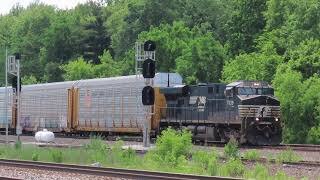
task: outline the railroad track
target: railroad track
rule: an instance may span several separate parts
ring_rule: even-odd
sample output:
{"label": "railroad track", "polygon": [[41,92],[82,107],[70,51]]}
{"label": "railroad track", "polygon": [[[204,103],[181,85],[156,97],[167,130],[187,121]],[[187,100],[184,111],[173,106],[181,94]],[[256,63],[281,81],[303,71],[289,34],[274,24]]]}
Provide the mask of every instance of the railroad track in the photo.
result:
{"label": "railroad track", "polygon": [[[306,144],[282,144],[278,145],[267,145],[263,146],[245,145],[240,145],[239,148],[250,149],[267,149],[284,150],[290,149],[292,150],[299,151],[316,152],[320,152],[320,145]],[[223,147],[227,144],[226,143],[216,142],[212,141],[214,142],[198,143],[197,144],[197,145],[208,146]]]}
{"label": "railroad track", "polygon": [[[289,149],[297,151],[317,152],[320,152],[320,145],[304,144],[282,144],[278,145],[262,146],[244,145],[240,145],[240,148],[249,149],[265,149],[284,150]],[[196,141],[195,140],[194,145],[207,146],[223,147],[227,144],[222,142],[216,141],[210,141],[206,142],[200,141]],[[57,138],[71,138],[75,140],[88,139],[91,137],[68,136],[66,136],[58,135]],[[123,137],[122,140],[130,142],[141,142],[137,136],[133,136],[135,137]],[[105,138],[105,140],[110,141],[116,141],[118,137],[113,137],[115,138]],[[5,142],[5,140],[0,139],[0,144]],[[65,145],[61,145],[61,147],[69,147],[67,144]],[[58,146],[60,145],[54,145],[54,143],[50,145],[53,147]],[[9,142],[16,142],[11,140],[10,140]],[[48,146],[51,144],[47,144],[44,146]],[[80,145],[76,147],[81,147]],[[153,141],[155,142],[154,138]]]}
{"label": "railroad track", "polygon": [[[284,150],[290,149],[293,150],[298,151],[315,152],[320,152],[320,145],[303,144],[279,144],[281,145],[273,146],[254,146],[251,148],[259,149],[267,149]],[[250,148],[250,147],[245,146],[247,147],[245,148]]]}
{"label": "railroad track", "polygon": [[[131,179],[141,179],[152,180],[156,179],[163,180],[210,180],[239,180],[240,178],[223,177],[213,176],[207,176],[193,175],[173,173],[158,172],[152,171],[135,170],[114,168],[106,168],[89,166],[85,166],[66,164],[49,163],[43,162],[26,161],[16,160],[0,159],[0,165],[7,166],[23,168],[32,169],[39,169],[51,171],[55,171],[72,173],[76,173],[92,175],[109,177],[113,177]],[[13,179],[15,178],[10,178]]]}
{"label": "railroad track", "polygon": [[[320,161],[298,161],[296,162],[281,162],[281,164],[289,165],[306,166],[320,167]],[[260,158],[256,160],[251,160],[243,158],[241,158],[241,161],[246,162],[253,162],[266,163],[268,162],[273,163],[277,163],[275,159],[269,160],[265,158]]]}

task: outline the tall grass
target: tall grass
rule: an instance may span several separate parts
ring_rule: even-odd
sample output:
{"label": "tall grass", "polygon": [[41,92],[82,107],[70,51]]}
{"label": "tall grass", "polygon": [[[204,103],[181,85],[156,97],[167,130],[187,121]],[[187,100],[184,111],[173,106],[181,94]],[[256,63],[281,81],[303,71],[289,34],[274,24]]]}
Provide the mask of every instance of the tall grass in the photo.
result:
{"label": "tall grass", "polygon": [[[162,132],[161,136],[157,139],[155,148],[151,150],[144,156],[137,155],[133,149],[122,149],[123,141],[117,141],[114,145],[110,146],[105,143],[101,137],[97,136],[93,136],[88,144],[82,148],[42,148],[29,145],[24,145],[4,146],[0,146],[0,158],[19,159],[26,160],[76,164],[87,165],[99,163],[103,167],[113,167],[162,171],[171,172],[186,173],[206,175],[242,177],[248,178],[261,179],[284,179],[288,178],[282,171],[274,176],[269,175],[267,167],[259,164],[253,169],[247,169],[239,157],[239,151],[236,142],[231,141],[225,146],[224,151],[225,156],[228,157],[226,161],[222,161],[214,148],[209,151],[197,150],[199,151],[192,151],[191,134],[187,131],[177,131],[170,128]],[[295,160],[295,156],[290,150],[281,155],[281,160]],[[260,155],[254,151],[250,151],[244,155],[249,159],[255,159]]]}

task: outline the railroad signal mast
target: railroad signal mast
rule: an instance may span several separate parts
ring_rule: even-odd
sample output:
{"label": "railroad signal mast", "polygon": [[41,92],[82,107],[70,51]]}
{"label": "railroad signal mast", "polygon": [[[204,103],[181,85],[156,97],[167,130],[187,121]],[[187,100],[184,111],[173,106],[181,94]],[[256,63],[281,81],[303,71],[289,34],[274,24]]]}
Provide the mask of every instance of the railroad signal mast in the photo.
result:
{"label": "railroad signal mast", "polygon": [[[22,131],[20,124],[20,98],[21,86],[20,67],[20,63],[21,57],[20,53],[15,53],[15,54],[8,57],[6,61],[6,80],[8,79],[8,73],[12,75],[11,83],[13,90],[14,94],[16,95],[15,97],[16,109],[17,114],[16,123],[16,133],[18,136],[18,141],[19,139],[19,135],[21,135]],[[8,96],[7,87],[6,88],[6,107],[8,103]],[[8,135],[8,123],[7,121],[6,130],[6,135]],[[7,82],[6,81],[6,86],[7,86]]]}
{"label": "railroad signal mast", "polygon": [[153,79],[155,76],[155,52],[156,46],[154,41],[149,40],[143,43],[136,43],[136,75],[138,79],[140,77],[138,76],[142,73],[146,86],[143,88],[142,93],[142,103],[146,108],[146,116],[144,124],[143,135],[143,143],[145,147],[148,147],[150,143],[150,121],[152,113],[152,112],[149,111],[151,110],[153,105],[154,105],[155,97],[153,86]]}

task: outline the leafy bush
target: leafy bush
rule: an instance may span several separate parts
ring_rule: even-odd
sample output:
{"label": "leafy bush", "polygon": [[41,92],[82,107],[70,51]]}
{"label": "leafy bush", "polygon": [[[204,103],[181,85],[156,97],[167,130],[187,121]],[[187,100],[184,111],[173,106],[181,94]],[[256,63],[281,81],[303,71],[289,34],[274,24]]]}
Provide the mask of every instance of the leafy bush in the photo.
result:
{"label": "leafy bush", "polygon": [[288,150],[283,151],[276,155],[276,162],[280,163],[285,162],[296,162],[301,161],[302,158],[297,154],[290,149],[286,149]]}
{"label": "leafy bush", "polygon": [[217,174],[218,166],[218,156],[216,151],[214,150],[213,150],[210,152],[200,150],[195,152],[192,155],[192,160],[195,164],[198,167],[204,171],[209,171],[207,172],[211,175],[215,175]]}
{"label": "leafy bush", "polygon": [[180,158],[184,159],[189,155],[192,144],[191,137],[192,137],[191,133],[186,130],[181,131],[176,131],[170,128],[168,128],[162,132],[160,137],[157,138],[155,150],[149,151],[149,156],[152,160],[157,162],[161,164],[162,163],[163,163],[170,166],[176,166],[178,163],[178,159]]}
{"label": "leafy bush", "polygon": [[245,152],[244,151],[244,156],[242,156],[246,159],[251,160],[258,160],[260,157],[260,153],[256,150],[249,150]]}
{"label": "leafy bush", "polygon": [[104,142],[100,136],[90,136],[90,140],[89,144],[86,145],[86,149],[88,149],[98,151],[106,151],[107,149],[108,148],[106,143],[104,143]]}
{"label": "leafy bush", "polygon": [[239,177],[243,176],[245,169],[245,167],[240,159],[230,159],[229,161],[221,166],[220,166],[218,174],[220,176],[234,176]]}
{"label": "leafy bush", "polygon": [[273,179],[276,180],[294,180],[294,178],[290,177],[285,174],[286,173],[282,171],[278,171],[274,177]]}
{"label": "leafy bush", "polygon": [[268,173],[268,169],[264,166],[260,164],[256,164],[256,165],[253,170],[249,170],[245,172],[244,177],[247,179],[253,178],[254,179],[268,179],[269,175]]}
{"label": "leafy bush", "polygon": [[307,140],[308,143],[315,144],[320,144],[320,126],[316,127],[313,127],[309,130]]}
{"label": "leafy bush", "polygon": [[63,154],[61,150],[53,149],[51,149],[50,153],[52,161],[57,163],[61,163],[63,160]]}
{"label": "leafy bush", "polygon": [[39,154],[37,153],[33,153],[32,156],[32,160],[34,161],[38,161],[39,157]]}
{"label": "leafy bush", "polygon": [[226,146],[225,144],[224,151],[224,155],[228,158],[239,158],[239,152],[238,145],[237,141],[233,138],[231,138],[227,144]]}

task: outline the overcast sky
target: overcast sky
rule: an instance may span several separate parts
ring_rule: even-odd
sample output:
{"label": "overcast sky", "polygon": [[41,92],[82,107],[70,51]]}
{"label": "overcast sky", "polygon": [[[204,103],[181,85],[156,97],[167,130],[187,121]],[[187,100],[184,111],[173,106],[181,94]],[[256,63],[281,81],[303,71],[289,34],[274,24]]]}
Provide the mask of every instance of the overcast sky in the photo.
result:
{"label": "overcast sky", "polygon": [[[84,3],[88,0],[38,0],[41,2],[51,5],[53,5],[61,9],[69,9],[74,7],[79,3]],[[18,3],[22,6],[25,7],[27,7],[30,3],[36,1],[34,0],[0,0],[0,14],[7,14],[10,10],[12,6]]]}

